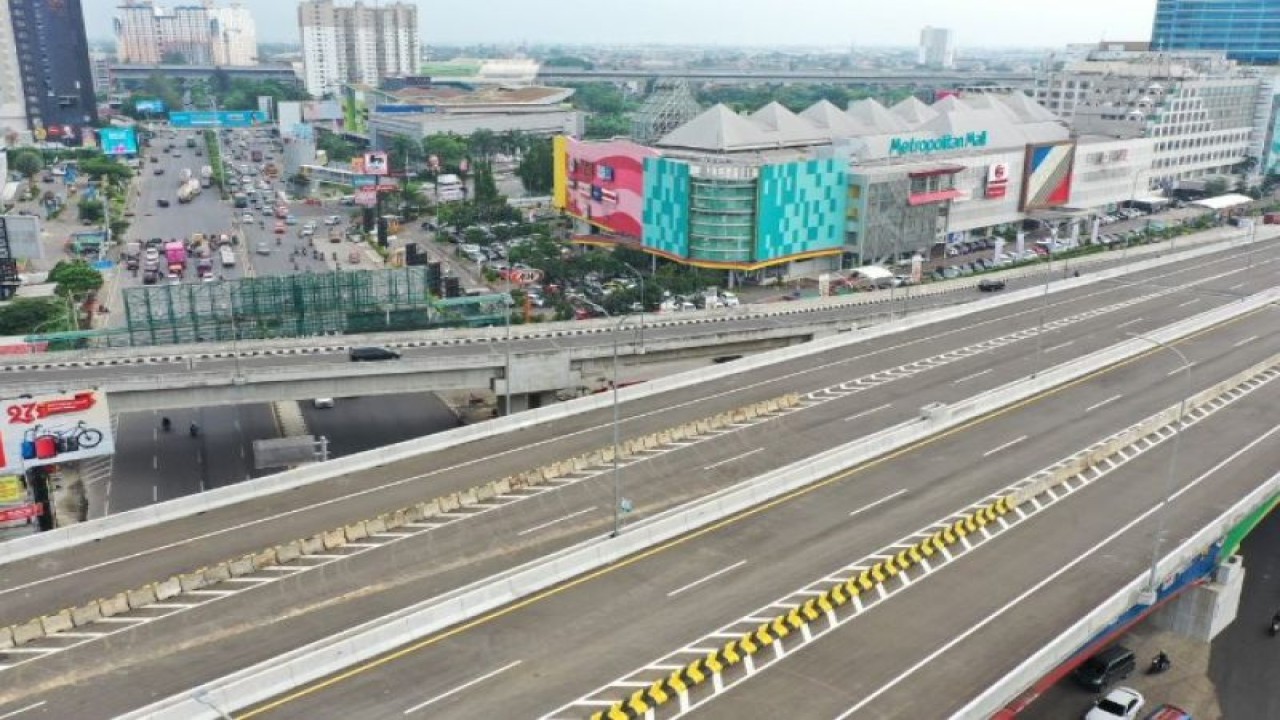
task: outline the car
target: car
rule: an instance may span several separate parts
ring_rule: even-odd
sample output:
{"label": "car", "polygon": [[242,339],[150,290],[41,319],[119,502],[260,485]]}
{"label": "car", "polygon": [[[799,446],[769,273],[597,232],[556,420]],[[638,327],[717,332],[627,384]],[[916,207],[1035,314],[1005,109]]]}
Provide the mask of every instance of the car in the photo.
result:
{"label": "car", "polygon": [[165,171],[164,168],[158,167],[153,170],[153,174],[157,176],[162,175],[166,172]]}
{"label": "car", "polygon": [[259,241],[256,247],[256,253],[260,255],[270,255],[271,251],[270,246],[264,241]]}
{"label": "car", "polygon": [[1005,289],[1006,285],[1005,280],[994,278],[982,278],[977,285],[978,290],[982,292],[997,292]]}
{"label": "car", "polygon": [[294,215],[290,214],[285,217],[284,222],[288,225],[294,225],[298,224],[298,219]]}
{"label": "car", "polygon": [[154,156],[151,156],[148,161],[152,164],[157,164],[158,162],[158,158]]}
{"label": "car", "polygon": [[154,247],[148,247],[145,251],[145,259],[149,261],[158,261],[159,257],[159,251]]}
{"label": "car", "polygon": [[315,398],[313,401],[313,406],[318,409],[322,409],[333,408],[335,405],[335,400],[332,398]]}
{"label": "car", "polygon": [[166,208],[170,207],[170,201],[167,199],[161,198],[157,200],[157,206],[161,208]]}
{"label": "car", "polygon": [[251,223],[255,220],[254,216],[250,213],[243,213],[241,220],[244,223]]}
{"label": "car", "polygon": [[1136,669],[1136,656],[1133,651],[1122,645],[1113,645],[1093,655],[1074,670],[1072,677],[1082,687],[1097,692],[1115,682],[1129,677]]}
{"label": "car", "polygon": [[340,216],[336,215],[330,215],[325,218],[324,222],[326,226],[332,226],[340,224],[341,220]]}
{"label": "car", "polygon": [[167,276],[168,283],[171,285],[177,285],[181,284],[181,277],[174,273],[170,272]]}
{"label": "car", "polygon": [[284,234],[286,231],[286,225],[282,222],[277,222],[274,227],[274,234]]}
{"label": "car", "polygon": [[384,347],[376,346],[365,346],[363,347],[352,347],[349,351],[350,360],[354,362],[363,361],[378,361],[400,359],[400,353]]}
{"label": "car", "polygon": [[1085,720],[1135,720],[1145,701],[1142,695],[1133,689],[1125,687],[1119,687],[1114,689],[1101,698],[1095,701],[1094,705],[1084,716]]}

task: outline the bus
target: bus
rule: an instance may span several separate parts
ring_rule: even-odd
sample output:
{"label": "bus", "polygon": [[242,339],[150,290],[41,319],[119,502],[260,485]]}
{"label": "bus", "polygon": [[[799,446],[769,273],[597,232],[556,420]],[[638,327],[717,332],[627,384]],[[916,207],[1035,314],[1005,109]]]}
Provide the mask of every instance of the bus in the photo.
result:
{"label": "bus", "polygon": [[233,196],[234,207],[238,209],[247,208],[250,203],[246,194],[241,192],[237,192]]}

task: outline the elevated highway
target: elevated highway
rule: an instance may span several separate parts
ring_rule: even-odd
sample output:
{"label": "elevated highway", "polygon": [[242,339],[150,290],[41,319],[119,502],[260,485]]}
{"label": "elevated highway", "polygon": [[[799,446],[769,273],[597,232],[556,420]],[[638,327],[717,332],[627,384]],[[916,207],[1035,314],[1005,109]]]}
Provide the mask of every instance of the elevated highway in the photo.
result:
{"label": "elevated highway", "polygon": [[[1148,331],[1193,313],[1238,302],[1238,295],[1266,288],[1274,258],[1260,258],[1251,270],[1242,251],[1146,271],[1120,282],[1071,281],[1045,305],[1046,335],[1037,339],[1039,303],[976,308],[946,325],[926,325],[809,355],[787,349],[789,360],[732,374],[727,367],[660,391],[624,389],[623,438],[639,437],[786,394],[800,396],[795,408],[646,451],[627,461],[618,478],[636,510],[629,523],[847,441],[902,422],[930,402],[952,402],[1124,339],[1126,332]],[[191,687],[364,621],[604,533],[612,525],[612,488],[606,468],[573,471],[534,491],[517,491],[320,553],[300,566],[263,567],[238,581],[152,603],[97,625],[0,653],[0,714],[36,703],[51,717],[108,717]],[[235,558],[529,470],[610,444],[609,410],[593,398],[575,402],[600,409],[523,426],[519,415],[493,424],[522,429],[450,445],[447,437],[410,458],[384,451],[382,465],[349,470],[325,480],[219,507],[0,566],[0,625],[24,625],[30,619],[139,588]],[[836,480],[820,487],[853,495],[821,502],[846,514],[865,507],[846,544],[801,549],[834,530],[820,520],[777,520],[769,513],[735,544],[806,561],[792,564],[748,558],[757,594],[741,597],[748,613],[760,596],[804,582],[827,559],[885,543],[983,496],[1175,398],[1180,391],[1158,357],[1150,357],[885,460],[881,484]],[[519,623],[499,636],[505,642],[439,660],[456,668],[411,685],[423,694],[495,658],[508,639],[560,647],[545,627],[584,643],[570,656],[598,662],[592,673],[580,674],[569,656],[546,664],[557,669],[545,692],[506,697],[506,709],[461,692],[448,696],[449,704],[506,716],[551,712],[698,632],[707,619],[694,613],[663,628],[624,619],[651,580],[631,581],[621,593],[611,585],[581,613],[581,628],[504,612]],[[1280,350],[1266,309],[1191,340],[1198,378],[1214,379]],[[676,597],[698,598],[700,572],[721,569],[722,551],[645,555],[662,564],[663,595],[694,582]],[[757,568],[767,561],[781,586],[766,584]],[[645,630],[654,634],[653,647],[636,644]],[[403,684],[382,702],[403,702]],[[716,609],[735,618],[738,600]],[[111,674],[121,670],[135,680],[124,686]],[[526,606],[539,618],[548,604]],[[590,630],[591,643],[573,633]]]}
{"label": "elevated highway", "polygon": [[[964,278],[902,291],[694,313],[683,316],[630,317],[616,337],[614,320],[555,323],[514,328],[509,348],[504,328],[328,338],[312,338],[111,350],[32,357],[0,357],[0,397],[92,386],[108,392],[115,412],[241,404],[251,402],[491,388],[505,394],[508,348],[511,355],[510,387],[516,410],[543,403],[543,397],[561,391],[600,385],[599,379],[608,377],[616,338],[622,363],[653,363],[686,358],[733,355],[790,345],[861,328],[898,314],[977,300],[976,278]],[[1162,244],[1071,260],[1069,266],[1091,272],[1152,259],[1169,249]],[[348,362],[347,347],[376,343],[401,349],[403,360],[373,364]],[[1219,228],[1179,242],[1183,252],[1210,253],[1210,246],[1242,240],[1239,229]],[[1034,266],[1003,272],[1012,290],[1043,284],[1046,268]],[[1261,255],[1280,237],[1280,230],[1267,227],[1259,231],[1253,248]]]}
{"label": "elevated highway", "polygon": [[933,70],[907,71],[866,70],[844,71],[801,70],[797,71],[769,70],[726,70],[666,69],[658,71],[601,69],[595,70],[543,66],[538,73],[538,80],[545,83],[614,82],[654,79],[681,79],[693,82],[711,82],[721,84],[775,83],[814,83],[889,86],[916,85],[934,87],[949,87],[987,83],[1001,85],[1028,85],[1035,79],[1031,73],[997,72],[953,72]]}

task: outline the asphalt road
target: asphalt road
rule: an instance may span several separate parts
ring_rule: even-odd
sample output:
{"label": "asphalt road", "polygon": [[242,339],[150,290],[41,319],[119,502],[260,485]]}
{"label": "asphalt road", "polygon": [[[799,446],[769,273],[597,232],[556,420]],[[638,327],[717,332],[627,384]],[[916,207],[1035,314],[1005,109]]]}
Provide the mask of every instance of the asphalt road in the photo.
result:
{"label": "asphalt road", "polygon": [[[97,481],[103,485],[89,494],[91,519],[267,474],[274,471],[253,469],[252,441],[279,437],[279,428],[269,404],[201,408],[180,408],[162,412],[121,414],[116,423],[116,451],[109,476]],[[163,132],[147,152],[160,162],[143,164],[130,239],[187,237],[196,232],[241,234],[236,267],[216,269],[225,279],[236,279],[248,274],[258,276],[327,271],[334,263],[305,256],[293,258],[288,251],[303,244],[296,235],[304,222],[320,219],[334,210],[297,204],[293,210],[299,219],[277,247],[273,218],[265,226],[241,223],[243,212],[220,200],[216,189],[207,189],[187,205],[176,203],[176,189],[181,168],[190,168],[196,175],[208,160],[185,146],[186,132],[171,140]],[[431,393],[371,400],[343,399],[336,407],[315,414],[310,407],[303,412],[313,433],[328,437],[332,457],[373,449],[389,443],[453,428],[457,423],[446,405]],[[125,272],[120,275],[120,288],[141,286],[141,277]],[[111,324],[124,324],[121,302],[115,301]],[[162,415],[171,418],[175,431],[166,435],[160,429]],[[191,439],[186,430],[193,421],[203,430],[198,439]],[[176,144],[180,157],[161,151],[170,141]],[[159,197],[172,201],[169,208],[156,207]],[[184,281],[196,282],[193,263]],[[155,168],[163,168],[164,175],[154,175]],[[269,251],[264,255],[255,251],[261,246]]]}
{"label": "asphalt road", "polygon": [[[115,712],[325,635],[327,630],[370,618],[604,531],[611,519],[608,482],[597,478],[400,541],[384,551],[275,583],[275,591],[241,593],[140,627],[109,643],[94,643],[7,671],[20,685],[28,677],[77,677],[80,683],[55,693],[57,711],[82,715]],[[503,437],[467,444],[318,485],[45,557],[39,562],[1,568],[2,623],[48,611],[51,597],[66,605],[256,549],[605,445],[609,435],[608,410]],[[1167,380],[1169,361],[1153,358],[1096,379],[1096,387],[1075,389],[981,428],[976,436],[958,435],[926,453],[911,453],[887,476],[892,489],[855,483],[860,496],[829,501],[833,508],[859,508],[909,483],[908,516],[891,509],[860,523],[880,545],[981,495],[983,483],[1002,485],[1170,402],[1184,389]],[[857,394],[817,402],[806,410],[625,468],[621,480],[640,513],[646,515],[903,420],[928,401],[952,402],[1027,373],[1041,364],[1023,338]],[[1035,326],[1039,309],[979,311],[955,325],[928,328],[625,404],[624,438],[640,435],[793,390],[818,398],[824,388]],[[1057,363],[1114,342],[1232,298],[1216,291],[1243,282],[1262,287],[1260,272],[1250,281],[1238,281],[1239,260],[1206,260],[1155,281],[1179,287],[1200,279],[1204,285],[1170,294],[1133,284],[1088,288],[1050,299],[1050,319],[1127,300],[1130,304],[1053,329],[1043,345],[1047,357]],[[1239,322],[1186,345],[1200,363],[1194,376],[1205,384],[1276,349],[1265,318]],[[735,540],[737,548],[767,547],[775,535],[791,543],[824,534],[822,524],[790,519]],[[596,645],[594,677],[604,683],[637,659],[609,654]],[[623,623],[621,617],[582,623],[595,633],[645,633],[652,625]],[[148,681],[124,687],[91,670],[106,663]],[[814,565],[776,561],[767,565],[787,582],[812,572]],[[629,585],[595,610],[629,600]],[[8,704],[33,697],[19,690],[0,696]],[[681,558],[680,573],[694,574],[705,568]],[[517,638],[545,637],[527,627],[512,630]],[[655,643],[671,643],[672,635],[653,630]],[[170,652],[182,646],[183,662],[173,662]],[[1097,403],[1120,394],[1125,402]],[[632,647],[621,635],[613,647]],[[845,545],[823,552],[849,553]],[[670,631],[690,630],[675,621]]]}
{"label": "asphalt road", "polygon": [[[277,706],[239,717],[312,718],[328,713],[349,717],[540,717],[577,698],[618,699],[670,669],[633,676],[631,687],[597,696],[592,691],[683,647],[706,648],[720,643],[706,636],[742,618],[769,616],[768,604],[880,552],[1061,458],[1280,350],[1280,335],[1261,335],[1276,322],[1272,309],[1178,345],[1196,363],[1192,389],[1168,377],[1179,365],[1169,354],[1157,353],[979,423],[700,533],[424,642],[319,684]],[[913,578],[911,586],[799,652],[792,646],[786,660],[692,713],[701,717],[837,717],[945,717],[1139,572],[1148,563],[1153,522],[1122,528],[1156,503],[1168,460],[1166,443],[952,563]],[[1280,451],[1274,443],[1257,445],[1220,468],[1214,467],[1273,429],[1280,416],[1280,380],[1187,430],[1180,486],[1201,481],[1174,505],[1169,528],[1176,543],[1271,473]],[[831,411],[810,419],[816,426],[798,436],[827,435],[836,418]],[[555,717],[584,717],[600,706],[583,704]],[[1063,576],[1040,588],[1060,568]],[[685,662],[706,652],[689,651]],[[1123,392],[1124,402],[1105,402]]]}

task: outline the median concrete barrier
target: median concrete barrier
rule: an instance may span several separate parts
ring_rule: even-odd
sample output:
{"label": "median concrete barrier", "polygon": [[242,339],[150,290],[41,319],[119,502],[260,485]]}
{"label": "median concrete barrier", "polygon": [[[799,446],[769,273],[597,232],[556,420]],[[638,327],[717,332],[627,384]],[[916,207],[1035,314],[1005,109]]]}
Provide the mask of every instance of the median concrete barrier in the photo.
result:
{"label": "median concrete barrier", "polygon": [[[471,619],[558,583],[692,531],[898,449],[1151,350],[1149,343],[1133,339],[994,389],[954,405],[945,420],[934,422],[917,418],[783,467],[693,502],[638,521],[617,537],[590,540],[345,631],[194,689],[225,709],[241,708],[458,623]],[[1168,343],[1274,302],[1280,291],[1270,291],[1187,319],[1149,334],[1155,339]],[[954,543],[1011,508],[1011,498],[1000,498],[994,504],[964,517],[914,549],[919,554],[945,543]],[[128,719],[213,718],[210,709],[194,701],[192,692],[166,699],[123,717]],[[869,583],[881,582],[902,569],[897,558],[881,562],[840,589],[846,593],[850,586],[866,590]],[[908,553],[901,562],[915,562],[915,556]]]}
{"label": "median concrete barrier", "polygon": [[125,594],[130,608],[140,608],[157,602],[154,589],[150,585],[127,591]]}
{"label": "median concrete barrier", "polygon": [[91,624],[100,620],[103,616],[99,602],[95,601],[72,609],[71,614],[73,625],[79,627]]}
{"label": "median concrete barrier", "polygon": [[[36,535],[0,543],[0,564],[97,541],[110,536],[203,513],[405,459],[489,437],[548,423],[573,415],[611,407],[612,397],[600,393],[421,438],[163,502]],[[966,304],[925,311],[890,322],[744,358],[619,389],[619,400],[629,401],[702,384],[740,373],[884,336],[966,316],[978,308],[1003,307],[1039,297],[1044,288],[1027,288],[984,299],[981,305]],[[1078,278],[1059,281],[1050,286],[1051,294],[1180,261],[1208,255],[1236,245],[1234,241],[1208,244],[1162,257],[1135,262],[1122,267],[1099,270]],[[723,426],[712,424],[701,433]]]}
{"label": "median concrete barrier", "polygon": [[153,584],[153,590],[157,601],[163,601],[167,599],[181,595],[183,591],[182,585],[179,577],[175,576]]}
{"label": "median concrete barrier", "polygon": [[98,605],[103,616],[107,617],[111,617],[126,613],[131,609],[127,593],[121,592],[100,600]]}
{"label": "median concrete barrier", "polygon": [[70,630],[74,627],[74,624],[70,610],[64,610],[57,613],[40,618],[40,622],[45,636]]}

